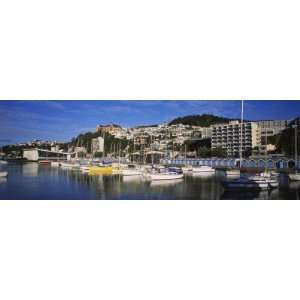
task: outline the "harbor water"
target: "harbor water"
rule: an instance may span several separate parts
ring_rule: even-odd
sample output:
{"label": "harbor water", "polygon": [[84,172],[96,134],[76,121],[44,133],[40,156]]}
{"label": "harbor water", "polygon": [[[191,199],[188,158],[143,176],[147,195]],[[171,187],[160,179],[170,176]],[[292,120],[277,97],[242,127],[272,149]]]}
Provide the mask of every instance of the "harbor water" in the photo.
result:
{"label": "harbor water", "polygon": [[151,182],[145,180],[139,176],[103,175],[91,175],[82,173],[80,170],[68,170],[35,163],[9,163],[4,167],[9,174],[7,178],[0,178],[0,199],[33,199],[40,200],[47,199],[51,200],[66,199],[103,199],[112,200],[119,199],[123,200],[132,199],[151,199],[155,200],[192,199],[262,199],[266,200],[287,199],[299,199],[300,195],[300,182],[290,182],[287,175],[281,174],[279,180],[280,184],[278,188],[267,191],[225,191],[221,183],[224,179],[225,175],[222,171],[218,171],[214,174],[196,174],[185,175],[183,179],[176,180]]}

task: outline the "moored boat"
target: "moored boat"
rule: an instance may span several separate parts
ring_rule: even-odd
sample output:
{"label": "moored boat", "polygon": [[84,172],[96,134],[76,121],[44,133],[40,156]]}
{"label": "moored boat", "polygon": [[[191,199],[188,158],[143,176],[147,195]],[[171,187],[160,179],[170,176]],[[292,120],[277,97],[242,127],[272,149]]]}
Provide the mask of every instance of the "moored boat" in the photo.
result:
{"label": "moored boat", "polygon": [[262,190],[269,189],[270,186],[269,185],[267,181],[262,179],[263,180],[256,180],[249,178],[243,177],[238,179],[227,181],[222,182],[223,185],[225,189],[241,190],[246,189],[253,189]]}
{"label": "moored boat", "polygon": [[4,160],[0,160],[0,164],[4,164],[3,165],[8,163],[8,162]]}
{"label": "moored boat", "polygon": [[268,184],[269,188],[275,188],[279,186],[279,182],[277,177],[267,177],[261,175],[261,174],[259,175],[249,176],[248,179],[252,180],[258,183],[264,183],[266,182]]}
{"label": "moored boat", "polygon": [[289,174],[289,179],[292,181],[300,181],[300,173],[293,173]]}
{"label": "moored boat", "polygon": [[112,174],[113,170],[114,169],[110,166],[91,166],[89,169],[89,173],[92,174]]}
{"label": "moored boat", "polygon": [[51,161],[51,167],[59,167],[60,166],[60,162],[56,161]]}
{"label": "moored boat", "polygon": [[51,164],[51,161],[49,160],[39,160],[39,164]]}
{"label": "moored boat", "polygon": [[197,167],[192,167],[192,172],[195,173],[211,173],[215,172],[215,169],[211,168],[213,167],[207,166],[195,166]]}
{"label": "moored boat", "polygon": [[167,180],[182,179],[184,175],[183,174],[179,174],[171,172],[168,172],[164,173],[149,174],[149,179],[154,181],[159,180]]}
{"label": "moored boat", "polygon": [[7,171],[3,171],[1,172],[0,173],[0,177],[7,177],[8,176],[8,172]]}
{"label": "moored boat", "polygon": [[225,170],[225,172],[226,176],[230,177],[230,176],[234,177],[232,176],[240,176],[240,170],[238,169],[227,169],[229,170]]}
{"label": "moored boat", "polygon": [[167,180],[182,179],[183,177],[184,176],[182,171],[180,172],[173,168],[174,169],[170,168],[168,169],[166,168],[154,168],[147,172],[146,172],[143,174],[145,178],[151,180],[151,181],[162,180]]}
{"label": "moored boat", "polygon": [[188,173],[193,171],[193,170],[192,166],[184,166],[180,169],[182,169],[183,173]]}

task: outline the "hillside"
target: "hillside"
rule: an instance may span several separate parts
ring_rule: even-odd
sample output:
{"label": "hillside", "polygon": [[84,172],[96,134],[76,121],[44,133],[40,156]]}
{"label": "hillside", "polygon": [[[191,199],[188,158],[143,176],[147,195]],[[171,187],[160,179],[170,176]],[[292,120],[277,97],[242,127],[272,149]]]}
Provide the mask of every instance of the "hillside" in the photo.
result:
{"label": "hillside", "polygon": [[201,115],[191,115],[177,118],[171,121],[169,124],[170,125],[180,124],[197,126],[208,127],[211,125],[219,123],[228,123],[231,119],[226,118],[208,114],[203,114]]}

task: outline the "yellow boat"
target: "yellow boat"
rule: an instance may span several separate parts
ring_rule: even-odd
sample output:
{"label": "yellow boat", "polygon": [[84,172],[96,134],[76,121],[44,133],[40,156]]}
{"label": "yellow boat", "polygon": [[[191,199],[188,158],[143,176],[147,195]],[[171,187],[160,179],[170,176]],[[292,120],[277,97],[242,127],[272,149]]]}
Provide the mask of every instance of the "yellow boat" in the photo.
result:
{"label": "yellow boat", "polygon": [[112,174],[113,170],[114,169],[110,166],[91,166],[89,169],[89,173],[94,174]]}

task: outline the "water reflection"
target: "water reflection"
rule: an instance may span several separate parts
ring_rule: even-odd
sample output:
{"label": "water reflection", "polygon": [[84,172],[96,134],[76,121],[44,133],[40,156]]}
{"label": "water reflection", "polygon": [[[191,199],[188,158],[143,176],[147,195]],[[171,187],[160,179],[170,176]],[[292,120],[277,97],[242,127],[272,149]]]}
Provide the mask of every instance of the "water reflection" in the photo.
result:
{"label": "water reflection", "polygon": [[193,176],[195,178],[210,178],[215,177],[215,173],[213,172],[206,172],[200,173],[200,172],[198,173],[192,173],[191,176]]}
{"label": "water reflection", "polygon": [[0,184],[5,183],[7,182],[7,178],[5,177],[0,177]]}
{"label": "water reflection", "polygon": [[22,172],[23,176],[38,176],[38,172],[39,166],[37,163],[27,163],[23,165]]}
{"label": "water reflection", "polygon": [[287,176],[282,174],[279,179],[280,183],[279,188],[268,191],[225,191],[221,183],[226,177],[222,172],[210,173],[186,174],[183,179],[167,181],[150,181],[144,180],[142,176],[123,176],[115,174],[109,175],[102,174],[94,175],[84,174],[79,170],[55,168],[45,165],[40,165],[36,163],[27,163],[25,164],[8,164],[7,169],[9,173],[9,178],[0,178],[0,199],[267,199],[300,199],[300,182],[290,182]]}
{"label": "water reflection", "polygon": [[172,180],[163,180],[151,181],[150,184],[152,187],[159,186],[170,186],[182,183],[185,181],[182,179],[174,179]]}
{"label": "water reflection", "polygon": [[123,176],[122,180],[124,181],[122,182],[138,182],[144,180],[142,176],[138,175],[134,175],[132,176]]}

